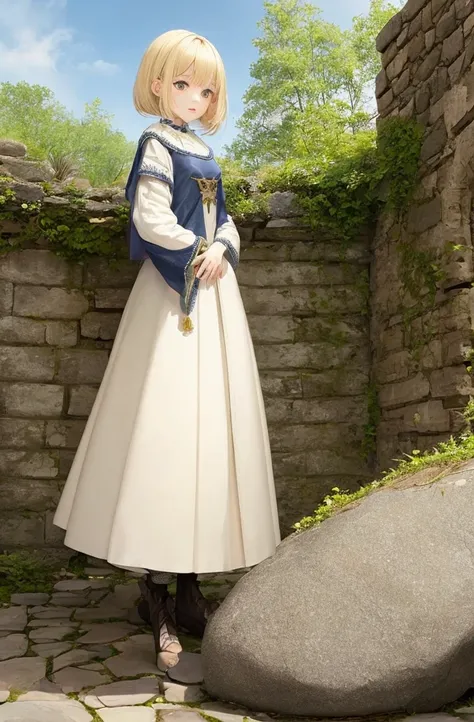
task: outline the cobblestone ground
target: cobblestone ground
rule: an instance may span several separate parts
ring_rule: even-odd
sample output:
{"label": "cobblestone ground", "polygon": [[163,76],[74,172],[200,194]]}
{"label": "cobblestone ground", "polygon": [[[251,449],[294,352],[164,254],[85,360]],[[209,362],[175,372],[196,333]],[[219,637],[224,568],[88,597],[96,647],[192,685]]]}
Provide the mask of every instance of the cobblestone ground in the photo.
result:
{"label": "cobblestone ground", "polygon": [[[136,612],[136,603],[140,595],[135,575],[128,575],[119,583],[110,568],[92,568],[86,570],[87,579],[66,578],[56,584],[53,594],[17,594],[12,596],[10,605],[0,606],[0,722],[202,722],[213,718],[221,722],[243,722],[244,718],[266,722],[272,717],[211,700],[203,690],[199,640],[179,635],[186,652],[174,680],[157,674],[151,630],[142,623]],[[223,599],[239,578],[239,574],[204,576],[202,590],[212,599]],[[439,714],[410,717],[410,722],[453,722],[453,716]],[[461,718],[474,722],[474,708],[465,708],[455,713]]]}

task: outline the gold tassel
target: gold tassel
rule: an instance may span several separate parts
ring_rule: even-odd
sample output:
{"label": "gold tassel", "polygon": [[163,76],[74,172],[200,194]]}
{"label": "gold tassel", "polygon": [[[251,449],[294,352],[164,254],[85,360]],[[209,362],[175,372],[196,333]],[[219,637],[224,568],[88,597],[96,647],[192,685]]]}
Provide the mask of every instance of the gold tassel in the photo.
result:
{"label": "gold tassel", "polygon": [[194,327],[191,319],[188,315],[183,318],[182,327],[183,333],[191,333]]}

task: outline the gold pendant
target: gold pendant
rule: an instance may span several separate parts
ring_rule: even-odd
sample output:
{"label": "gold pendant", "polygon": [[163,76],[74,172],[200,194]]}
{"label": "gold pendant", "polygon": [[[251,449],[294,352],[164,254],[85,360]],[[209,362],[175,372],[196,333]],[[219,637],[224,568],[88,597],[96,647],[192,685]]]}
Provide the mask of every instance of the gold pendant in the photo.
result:
{"label": "gold pendant", "polygon": [[218,179],[212,179],[191,177],[197,181],[202,198],[203,204],[207,205],[208,213],[210,210],[211,203],[216,205],[216,199],[218,183]]}
{"label": "gold pendant", "polygon": [[182,325],[182,330],[184,334],[191,333],[194,327],[191,319],[190,316],[186,316],[183,318]]}

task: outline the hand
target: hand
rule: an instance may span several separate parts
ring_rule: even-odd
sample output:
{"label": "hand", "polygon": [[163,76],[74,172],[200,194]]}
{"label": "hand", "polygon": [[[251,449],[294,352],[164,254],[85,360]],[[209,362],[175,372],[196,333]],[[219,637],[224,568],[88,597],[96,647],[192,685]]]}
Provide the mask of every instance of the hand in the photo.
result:
{"label": "hand", "polygon": [[219,276],[221,278],[224,272],[223,256],[226,249],[224,245],[218,242],[210,245],[209,249],[195,258],[191,265],[199,267],[195,274],[197,278],[210,284],[214,283]]}

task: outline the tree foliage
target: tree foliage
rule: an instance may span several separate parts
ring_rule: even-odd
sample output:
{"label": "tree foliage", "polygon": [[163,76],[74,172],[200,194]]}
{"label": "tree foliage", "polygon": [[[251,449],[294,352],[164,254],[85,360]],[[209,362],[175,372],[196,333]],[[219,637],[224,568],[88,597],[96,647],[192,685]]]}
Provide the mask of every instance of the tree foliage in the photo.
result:
{"label": "tree foliage", "polygon": [[230,157],[254,168],[266,163],[278,163],[293,158],[301,159],[329,157],[349,133],[370,129],[373,111],[369,106],[368,90],[378,71],[380,62],[375,45],[375,36],[398,8],[384,0],[371,0],[368,15],[354,18],[352,28],[345,30],[321,19],[321,10],[305,0],[264,0],[265,15],[258,25],[262,34],[253,41],[259,52],[259,57],[251,66],[250,72],[254,81],[244,95],[244,111],[237,123],[240,133],[225,151]]}
{"label": "tree foliage", "polygon": [[111,184],[117,181],[130,164],[134,151],[134,144],[128,141],[122,133],[113,129],[112,124],[113,116],[105,112],[99,99],[95,99],[91,104],[86,104],[83,118],[79,119],[58,102],[51,90],[46,87],[22,82],[15,84],[5,82],[0,84],[0,137],[6,137],[23,142],[27,145],[30,157],[40,159],[54,158],[54,163],[64,167],[67,161],[82,176],[86,177],[96,186]]}

